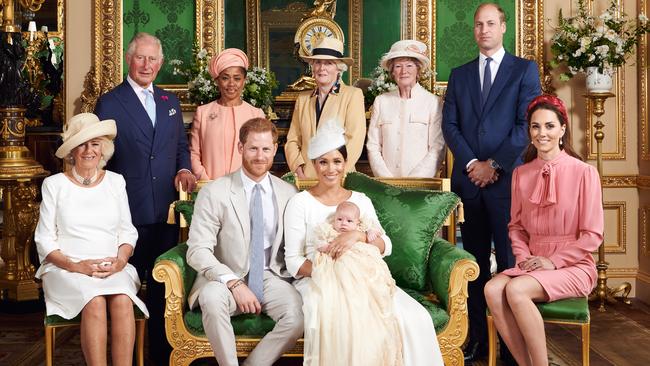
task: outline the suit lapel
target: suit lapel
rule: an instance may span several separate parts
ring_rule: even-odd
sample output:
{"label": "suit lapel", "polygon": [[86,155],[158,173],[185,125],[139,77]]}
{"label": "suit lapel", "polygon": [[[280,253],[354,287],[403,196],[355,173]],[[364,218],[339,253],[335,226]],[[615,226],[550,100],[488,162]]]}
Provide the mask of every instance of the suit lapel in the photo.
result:
{"label": "suit lapel", "polygon": [[[154,98],[156,106],[156,118],[154,138],[154,151],[158,151],[161,147],[160,145],[168,141],[167,136],[169,133],[171,127],[169,114],[171,109],[168,101],[162,99],[164,92],[159,88],[154,86]],[[175,112],[179,114],[179,111]]]}
{"label": "suit lapel", "polygon": [[473,85],[474,87],[470,88],[470,92],[472,105],[477,116],[480,116],[482,108],[481,103],[481,87],[479,71],[479,58],[476,58],[469,66],[470,68],[468,76],[470,80],[469,81],[468,85]]}
{"label": "suit lapel", "polygon": [[513,59],[511,55],[507,53],[505,53],[492,86],[483,110],[486,113],[496,101],[506,84],[512,73]]}
{"label": "suit lapel", "polygon": [[308,112],[310,127],[309,125],[310,131],[310,135],[309,133],[310,138],[315,135],[317,127],[316,116],[316,108],[315,106],[317,102],[317,96],[313,95],[309,98]]}
{"label": "suit lapel", "polygon": [[135,92],[126,79],[118,90],[119,101],[123,104],[124,108],[131,117],[133,122],[149,140],[153,140],[154,131],[149,117]]}
{"label": "suit lapel", "polygon": [[230,197],[231,203],[237,216],[244,234],[244,241],[246,246],[248,247],[250,239],[250,216],[249,209],[244,190],[243,183],[241,179],[241,170],[238,170],[231,175],[232,180],[231,187],[231,195]]}

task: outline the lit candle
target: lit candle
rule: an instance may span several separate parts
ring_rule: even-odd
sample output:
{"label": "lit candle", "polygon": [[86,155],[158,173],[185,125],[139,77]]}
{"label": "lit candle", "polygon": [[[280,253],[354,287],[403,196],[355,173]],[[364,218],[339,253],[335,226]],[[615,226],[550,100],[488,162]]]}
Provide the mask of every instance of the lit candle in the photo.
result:
{"label": "lit candle", "polygon": [[30,34],[29,37],[30,42],[33,41],[35,32],[37,30],[35,21],[30,21],[28,25],[28,30]]}

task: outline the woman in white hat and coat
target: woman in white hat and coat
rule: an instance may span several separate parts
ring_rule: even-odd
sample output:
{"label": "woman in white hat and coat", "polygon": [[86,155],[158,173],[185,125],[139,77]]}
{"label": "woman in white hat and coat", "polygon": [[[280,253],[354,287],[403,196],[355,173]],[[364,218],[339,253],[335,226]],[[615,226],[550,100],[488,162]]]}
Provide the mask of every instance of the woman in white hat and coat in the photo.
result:
{"label": "woman in white hat and coat", "polygon": [[301,57],[311,65],[312,73],[316,83],[316,88],[312,91],[306,91],[301,93],[296,100],[291,123],[284,149],[287,163],[291,171],[295,173],[299,178],[315,178],[316,174],[311,161],[307,156],[309,142],[323,122],[333,120],[340,126],[344,128],[347,142],[348,159],[345,167],[346,171],[353,171],[362,151],[366,133],[366,124],[363,94],[359,88],[346,85],[341,81],[341,76],[353,62],[351,58],[343,56],[343,44],[340,40],[326,36],[314,48],[311,55]]}
{"label": "woman in white hat and coat", "polygon": [[430,178],[436,175],[445,156],[445,144],[441,129],[442,113],[442,100],[425,89],[418,83],[419,78],[430,68],[430,61],[426,54],[426,44],[413,40],[402,40],[393,44],[389,52],[384,55],[380,63],[383,68],[388,71],[397,85],[397,89],[378,95],[373,104],[370,124],[368,130],[367,151],[369,163],[374,176],[381,177],[409,177]]}
{"label": "woman in white hat and coat", "polygon": [[90,365],[107,365],[107,312],[111,320],[111,348],[113,365],[131,365],[135,335],[134,303],[148,317],[148,312],[144,303],[136,296],[140,283],[136,270],[128,261],[133,252],[138,234],[131,221],[124,180],[121,175],[102,169],[113,154],[114,146],[112,141],[116,134],[116,125],[114,120],[100,121],[95,114],[84,113],[72,117],[62,135],[63,142],[56,152],[56,156],[64,159],[72,167],[65,172],[48,177],[43,181],[39,220],[35,233],[35,240],[41,264],[35,277],[42,279],[47,314],[71,319],[81,314],[81,344],[86,363]]}

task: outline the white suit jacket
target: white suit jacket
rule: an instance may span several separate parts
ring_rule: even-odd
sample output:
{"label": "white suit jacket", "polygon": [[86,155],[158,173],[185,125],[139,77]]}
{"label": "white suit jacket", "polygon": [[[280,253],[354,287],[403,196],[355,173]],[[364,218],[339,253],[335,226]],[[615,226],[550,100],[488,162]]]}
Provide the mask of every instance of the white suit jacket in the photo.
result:
{"label": "white suit jacket", "polygon": [[[250,219],[249,209],[239,169],[231,174],[220,178],[204,186],[199,192],[195,204],[189,232],[187,258],[188,264],[197,271],[197,277],[187,299],[192,309],[198,304],[198,295],[203,286],[210,281],[218,281],[222,275],[231,274],[243,279],[249,272]],[[269,266],[271,271],[281,277],[289,279],[291,275],[287,272],[284,259],[283,222],[284,210],[288,201],[297,191],[296,187],[270,174],[275,200],[277,204],[277,232],[272,246]]]}
{"label": "white suit jacket", "polygon": [[374,176],[379,177],[413,177],[430,178],[435,176],[445,155],[445,142],[441,131],[442,109],[442,102],[440,98],[429,92],[417,83],[411,90],[411,99],[401,99],[398,90],[387,92],[377,97],[373,104],[370,124],[368,129],[367,150],[368,159]]}

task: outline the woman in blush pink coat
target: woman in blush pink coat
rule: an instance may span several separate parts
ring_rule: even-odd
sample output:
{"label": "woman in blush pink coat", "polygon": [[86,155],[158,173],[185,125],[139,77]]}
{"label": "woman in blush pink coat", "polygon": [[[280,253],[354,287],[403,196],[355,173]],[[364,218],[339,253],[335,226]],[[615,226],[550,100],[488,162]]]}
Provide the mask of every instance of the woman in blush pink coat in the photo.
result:
{"label": "woman in blush pink coat", "polygon": [[249,64],[246,54],[241,50],[230,47],[211,59],[209,67],[209,72],[216,82],[220,93],[219,99],[198,107],[192,124],[190,141],[191,161],[192,171],[199,180],[212,180],[228,174],[240,168],[242,160],[237,148],[238,134],[240,128],[248,119],[265,117],[263,111],[242,100],[242,93]]}
{"label": "woman in blush pink coat", "polygon": [[525,163],[513,172],[511,215],[509,233],[516,262],[515,267],[496,275],[485,287],[485,294],[488,306],[494,318],[496,327],[519,365],[547,365],[548,361],[543,320],[534,302],[547,302],[566,298],[586,296],[591,292],[597,279],[595,263],[591,253],[596,250],[603,240],[603,214],[600,178],[596,168],[583,162],[570,146],[567,112],[563,102],[555,96],[543,95],[534,99],[529,105],[527,114],[531,144],[523,157]]}

